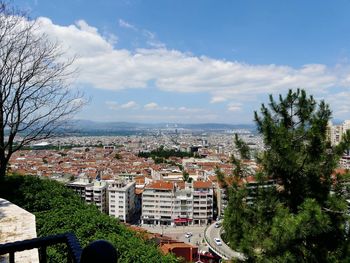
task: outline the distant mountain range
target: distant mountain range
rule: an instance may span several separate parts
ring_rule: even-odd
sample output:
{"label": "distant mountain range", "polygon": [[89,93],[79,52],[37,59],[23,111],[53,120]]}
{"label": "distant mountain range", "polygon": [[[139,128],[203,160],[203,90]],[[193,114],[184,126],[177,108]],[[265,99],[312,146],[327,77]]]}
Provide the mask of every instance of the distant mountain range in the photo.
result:
{"label": "distant mountain range", "polygon": [[192,124],[170,123],[145,123],[123,122],[101,122],[85,120],[73,120],[68,123],[65,129],[65,133],[70,133],[84,135],[120,135],[137,134],[153,132],[157,130],[167,131],[173,131],[190,130],[196,132],[224,131],[229,130],[243,129],[253,131],[255,130],[255,124],[232,124],[210,123]]}

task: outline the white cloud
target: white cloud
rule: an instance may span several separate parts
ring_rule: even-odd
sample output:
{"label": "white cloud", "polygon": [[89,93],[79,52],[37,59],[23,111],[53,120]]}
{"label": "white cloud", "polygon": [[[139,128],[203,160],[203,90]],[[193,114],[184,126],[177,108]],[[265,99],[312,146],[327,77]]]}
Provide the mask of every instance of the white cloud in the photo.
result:
{"label": "white cloud", "polygon": [[[54,41],[59,42],[62,48],[68,52],[67,55],[70,56],[77,55],[77,64],[79,64],[80,60],[89,59],[90,64],[94,62],[94,58],[100,57],[113,52],[113,46],[100,34],[99,34],[97,29],[88,25],[85,21],[81,20],[77,21],[75,25],[61,26],[53,24],[51,20],[47,18],[43,17],[39,17],[37,20],[40,25],[40,33],[45,33]],[[82,68],[82,72],[85,72],[85,68]]]}
{"label": "white cloud", "polygon": [[223,102],[227,100],[227,98],[218,96],[214,96],[214,98],[213,96],[210,102],[211,103],[216,103]]}
{"label": "white cloud", "polygon": [[126,103],[121,105],[120,108],[125,109],[134,109],[138,107],[138,104],[134,101],[130,101]]}
{"label": "white cloud", "polygon": [[232,112],[241,111],[242,109],[242,104],[240,103],[231,103],[226,106],[228,106],[227,109]]}
{"label": "white cloud", "polygon": [[135,31],[139,30],[133,25],[122,19],[119,19],[119,26],[123,28],[131,29]]}
{"label": "white cloud", "polygon": [[149,110],[153,110],[158,108],[158,104],[154,102],[150,102],[152,103],[149,103],[145,105],[144,104],[144,108]]}
{"label": "white cloud", "polygon": [[92,34],[98,34],[98,32],[97,28],[93,27],[89,25],[83,20],[78,20],[76,23],[77,26],[83,31],[88,32]]}
{"label": "white cloud", "polygon": [[118,43],[118,37],[115,35],[111,33],[107,33],[106,36],[107,41],[110,45],[114,45]]}
{"label": "white cloud", "polygon": [[[116,90],[142,88],[147,88],[149,82],[155,83],[155,87],[163,91],[189,93],[208,93],[211,97],[210,103],[217,103],[231,100],[242,101],[255,101],[261,95],[285,93],[286,89],[304,88],[316,96],[323,96],[327,101],[335,94],[340,92],[332,89],[342,87],[349,93],[350,83],[350,67],[337,65],[333,67],[320,64],[309,64],[298,67],[293,67],[286,65],[255,65],[234,61],[219,60],[203,56],[198,56],[166,48],[160,41],[157,45],[156,35],[150,31],[142,30],[149,41],[150,49],[137,49],[133,51],[113,47],[110,40],[96,29],[83,20],[79,20],[76,24],[67,26],[55,25],[49,18],[38,18],[42,25],[42,31],[47,33],[51,38],[62,41],[62,45],[69,50],[71,54],[78,54],[75,64],[79,69],[78,82],[102,89]],[[119,20],[120,26],[132,28],[134,26],[123,20]],[[228,110],[238,110],[238,105],[228,106]],[[171,110],[171,107],[159,107],[165,110]]]}
{"label": "white cloud", "polygon": [[332,110],[334,114],[334,118],[345,119],[350,119],[350,91],[348,89],[338,92],[340,93],[329,95],[326,102],[329,103]]}
{"label": "white cloud", "polygon": [[157,39],[156,34],[152,32],[147,30],[143,30],[143,33],[144,35],[147,39],[146,43],[152,48],[161,49],[167,48],[166,47],[166,45]]}
{"label": "white cloud", "polygon": [[128,109],[136,109],[138,108],[138,104],[134,101],[130,101],[126,103],[122,104],[117,103],[119,102],[111,101],[107,101],[105,102],[109,109],[113,110]]}
{"label": "white cloud", "polygon": [[109,109],[113,110],[117,110],[119,108],[119,104],[117,102],[113,101],[107,101],[105,102]]}
{"label": "white cloud", "polygon": [[182,112],[193,112],[191,113],[202,112],[203,110],[204,109],[196,108],[190,108],[182,106],[183,107],[179,107],[178,110]]}

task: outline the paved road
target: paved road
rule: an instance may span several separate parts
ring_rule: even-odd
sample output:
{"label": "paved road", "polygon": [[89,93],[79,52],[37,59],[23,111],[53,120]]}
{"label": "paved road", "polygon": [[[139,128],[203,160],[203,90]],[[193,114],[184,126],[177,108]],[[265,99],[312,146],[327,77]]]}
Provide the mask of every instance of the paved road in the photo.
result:
{"label": "paved road", "polygon": [[[204,239],[204,233],[206,226],[175,226],[177,227],[169,226],[163,226],[154,225],[156,226],[150,225],[145,225],[145,224],[141,226],[141,227],[152,233],[159,233],[172,238],[176,240],[198,246],[200,251],[208,251],[208,249],[206,243]],[[194,235],[190,238],[186,238],[185,235],[186,232],[190,232]]]}
{"label": "paved road", "polygon": [[[227,245],[223,242],[221,238],[220,233],[222,227],[216,228],[214,223],[207,228],[205,235],[206,233],[207,240],[211,248],[219,254],[228,260],[232,258],[237,258],[241,260],[244,260],[244,255],[241,253],[234,251]],[[215,243],[214,238],[219,238],[222,242],[222,244],[223,245],[219,246]]]}

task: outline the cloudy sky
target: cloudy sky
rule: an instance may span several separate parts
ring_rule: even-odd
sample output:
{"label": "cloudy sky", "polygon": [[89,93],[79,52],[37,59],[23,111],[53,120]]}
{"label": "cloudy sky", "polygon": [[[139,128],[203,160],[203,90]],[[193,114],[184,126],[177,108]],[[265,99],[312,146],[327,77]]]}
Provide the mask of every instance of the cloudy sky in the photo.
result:
{"label": "cloudy sky", "polygon": [[253,111],[259,109],[262,102],[266,102],[269,94],[285,94],[288,89],[304,88],[318,99],[323,99],[330,104],[335,119],[350,119],[350,1],[288,0],[235,0],[219,1],[197,0],[118,0],[73,0],[67,1],[19,0],[15,3],[22,9],[28,10],[33,18],[38,20],[42,30],[52,39],[61,43],[68,56],[76,56],[75,65],[79,70],[73,85],[84,91],[90,102],[76,118],[106,121],[208,123],[252,123]]}

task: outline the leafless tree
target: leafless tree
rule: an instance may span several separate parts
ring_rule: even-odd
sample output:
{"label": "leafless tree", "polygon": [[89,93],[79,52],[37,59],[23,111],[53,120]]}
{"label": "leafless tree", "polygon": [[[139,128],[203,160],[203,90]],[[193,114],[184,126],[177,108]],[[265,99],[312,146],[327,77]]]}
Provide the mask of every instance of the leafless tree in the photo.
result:
{"label": "leafless tree", "polygon": [[50,41],[46,35],[40,33],[40,24],[3,2],[0,2],[0,179],[4,177],[11,155],[22,147],[32,142],[52,137],[60,126],[82,107],[83,101],[81,94],[70,88],[68,84],[72,77],[72,59],[65,59],[60,45],[55,42]]}

